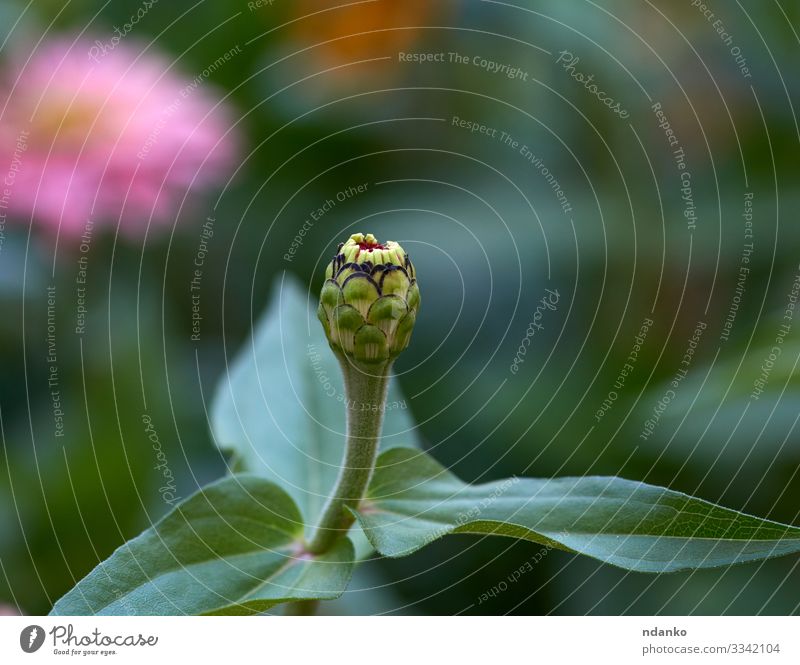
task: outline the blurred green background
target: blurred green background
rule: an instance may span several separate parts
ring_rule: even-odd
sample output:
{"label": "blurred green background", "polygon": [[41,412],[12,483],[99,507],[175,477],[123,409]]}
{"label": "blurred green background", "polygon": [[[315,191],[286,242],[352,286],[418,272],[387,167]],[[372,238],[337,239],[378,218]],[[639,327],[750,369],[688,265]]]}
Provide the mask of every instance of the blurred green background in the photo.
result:
{"label": "blurred green background", "polygon": [[[467,480],[486,480],[516,475],[615,474],[663,485],[779,521],[799,524],[798,364],[800,337],[790,330],[762,396],[750,395],[775,339],[800,263],[797,216],[800,135],[795,109],[800,102],[800,8],[787,2],[713,3],[713,10],[746,60],[747,77],[714,25],[690,2],[489,1],[328,3],[161,0],[125,39],[163,54],[190,79],[236,45],[242,51],[207,82],[232,104],[243,141],[240,169],[167,230],[144,238],[116,237],[112,225],[93,239],[86,333],[72,334],[77,249],[64,242],[54,263],[54,246],[22,224],[7,224],[0,262],[2,471],[0,475],[0,602],[28,614],[42,613],[100,560],[167,510],[143,416],[152,420],[181,497],[226,472],[209,434],[207,410],[214,385],[264,307],[274,279],[289,270],[315,290],[337,241],[360,229],[400,241],[412,255],[423,286],[423,304],[413,343],[397,364],[399,379],[427,449]],[[798,613],[798,558],[716,571],[652,578],[552,551],[507,590],[478,605],[478,599],[538,554],[539,545],[457,536],[434,544],[412,557],[364,564],[344,598],[324,608],[329,612],[585,614]],[[136,0],[3,2],[4,50],[47,34],[109,34],[142,7]],[[46,358],[47,286],[59,292],[56,320],[65,436],[55,438]],[[192,341],[190,283],[204,219],[216,218],[204,271],[202,341]],[[659,101],[686,154],[698,223],[689,230],[676,162],[652,106]],[[686,376],[650,436],[639,436],[677,371],[699,321],[706,323]],[[559,290],[559,307],[546,313],[518,373],[509,368],[545,289]],[[557,61],[562,50],[579,58],[574,71],[589,74],[630,116],[614,114]],[[336,204],[312,226],[291,262],[284,257],[301,225],[330,198],[366,182],[366,191]],[[721,338],[736,290],[743,247],[753,241],[750,270],[730,334]],[[654,321],[624,386],[614,388],[645,318]],[[475,56],[524,71],[514,79],[475,64]],[[446,62],[400,62],[399,53],[444,53]],[[744,200],[752,192],[753,237],[745,239]],[[495,137],[454,125],[454,117],[496,129]],[[553,175],[564,195],[560,201],[543,168]],[[534,165],[519,149],[522,144],[542,161]],[[613,389],[613,407],[595,417]],[[449,52],[467,57],[467,64],[449,62]]]}

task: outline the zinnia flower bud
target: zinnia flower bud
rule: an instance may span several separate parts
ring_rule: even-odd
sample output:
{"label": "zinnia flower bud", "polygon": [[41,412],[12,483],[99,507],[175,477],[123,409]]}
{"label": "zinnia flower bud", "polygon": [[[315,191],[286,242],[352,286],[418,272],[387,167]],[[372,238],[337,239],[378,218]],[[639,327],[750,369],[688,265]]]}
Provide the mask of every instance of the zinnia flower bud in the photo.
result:
{"label": "zinnia flower bud", "polygon": [[346,243],[340,244],[337,253],[326,269],[326,279],[321,292],[318,314],[332,348],[360,362],[378,363],[392,360],[408,346],[420,301],[414,268],[408,256],[400,245],[391,241],[382,244],[371,234],[359,234],[352,235]]}

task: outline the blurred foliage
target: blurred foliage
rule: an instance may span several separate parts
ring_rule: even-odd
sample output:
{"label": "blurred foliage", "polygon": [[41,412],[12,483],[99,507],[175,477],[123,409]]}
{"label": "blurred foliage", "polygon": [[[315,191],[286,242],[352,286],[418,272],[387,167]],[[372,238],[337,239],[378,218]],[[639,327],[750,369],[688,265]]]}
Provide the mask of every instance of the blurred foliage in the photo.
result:
{"label": "blurred foliage", "polygon": [[[262,311],[275,278],[288,269],[316,291],[323,262],[343,235],[364,228],[399,241],[412,253],[423,283],[423,305],[413,344],[397,365],[399,377],[430,453],[465,479],[483,481],[510,475],[617,474],[688,492],[749,512],[797,524],[800,498],[795,367],[800,354],[795,329],[761,398],[741,417],[798,271],[797,183],[800,8],[789,3],[748,0],[718,11],[752,73],[745,79],[713,26],[688,3],[604,0],[408,3],[398,12],[379,0],[366,13],[339,3],[273,2],[251,10],[246,1],[160,0],[125,38],[166,54],[191,78],[237,44],[242,52],[208,81],[234,104],[247,147],[230,185],[181,215],[173,230],[134,240],[99,231],[90,248],[86,333],[75,335],[77,247],[8,222],[0,255],[2,468],[0,485],[0,600],[41,614],[95,564],[166,511],[156,455],[141,418],[151,417],[181,497],[224,472],[225,462],[212,443],[206,412],[215,383]],[[553,551],[489,604],[477,599],[537,554],[536,545],[455,538],[407,559],[369,562],[362,591],[352,590],[331,611],[396,611],[400,613],[798,613],[796,558],[718,571],[655,578],[629,574]],[[106,40],[142,6],[138,0],[6,2],[1,6],[5,54],[14,44],[32,44],[43,34],[82,31]],[[676,165],[650,105],[659,100],[687,154],[699,224],[688,233]],[[528,73],[527,83],[468,65],[398,63],[397,50],[458,52],[520,67]],[[506,143],[453,126],[453,116],[494,127],[525,143],[557,179],[572,208],[567,215],[539,169]],[[639,434],[678,369],[698,320],[708,323],[677,395],[647,442]],[[47,355],[47,286],[56,286],[55,327],[65,436],[56,438]],[[189,289],[204,220],[216,218],[203,274],[201,340],[193,343]],[[728,341],[719,339],[736,289],[745,237],[744,196],[753,192],[753,252],[744,293]],[[566,49],[632,116],[622,122],[568,75],[556,58]],[[547,314],[517,376],[510,365],[546,287],[560,291],[560,305]],[[611,410],[595,420],[648,316],[655,322]],[[283,258],[300,227],[326,201],[363,182],[368,193],[339,201],[312,226],[292,262]]]}

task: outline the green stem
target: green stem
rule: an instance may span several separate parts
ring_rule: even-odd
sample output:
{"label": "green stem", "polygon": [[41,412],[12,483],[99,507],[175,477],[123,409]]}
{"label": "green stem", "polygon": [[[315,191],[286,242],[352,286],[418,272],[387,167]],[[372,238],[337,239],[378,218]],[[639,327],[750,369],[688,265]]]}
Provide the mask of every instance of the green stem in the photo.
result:
{"label": "green stem", "polygon": [[355,509],[363,498],[374,469],[380,437],[389,380],[390,361],[384,365],[361,367],[338,354],[344,376],[347,419],[347,439],[345,455],[336,486],[325,507],[313,537],[307,547],[308,553],[319,554],[326,552],[338,538],[348,531],[355,519],[347,508]]}

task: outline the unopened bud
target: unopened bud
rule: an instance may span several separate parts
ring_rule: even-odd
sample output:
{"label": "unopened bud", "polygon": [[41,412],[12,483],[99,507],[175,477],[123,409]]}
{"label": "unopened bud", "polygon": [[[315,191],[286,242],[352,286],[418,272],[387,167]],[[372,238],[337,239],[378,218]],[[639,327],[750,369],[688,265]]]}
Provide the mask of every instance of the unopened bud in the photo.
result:
{"label": "unopened bud", "polygon": [[318,314],[330,344],[335,349],[360,362],[384,362],[393,359],[409,345],[420,299],[414,268],[408,256],[400,245],[391,241],[380,244],[372,234],[354,234],[338,248],[337,254],[326,269],[326,279],[321,292]]}

